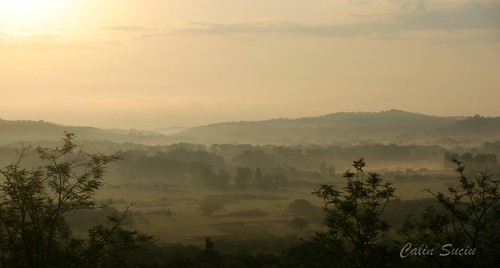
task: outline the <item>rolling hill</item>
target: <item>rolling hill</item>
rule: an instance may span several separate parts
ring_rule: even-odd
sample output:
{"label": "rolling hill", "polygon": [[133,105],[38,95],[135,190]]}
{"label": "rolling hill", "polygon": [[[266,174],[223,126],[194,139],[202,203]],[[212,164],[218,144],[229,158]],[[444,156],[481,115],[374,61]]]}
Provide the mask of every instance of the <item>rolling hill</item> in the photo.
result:
{"label": "rolling hill", "polygon": [[174,135],[180,139],[203,143],[276,143],[280,144],[297,143],[327,143],[343,141],[364,140],[393,140],[402,136],[413,138],[427,137],[455,126],[458,121],[465,119],[461,117],[438,117],[396,110],[373,113],[369,112],[347,113],[335,113],[317,117],[307,117],[295,119],[277,119],[262,121],[250,121],[219,123],[191,128]]}
{"label": "rolling hill", "polygon": [[334,113],[322,116],[291,119],[286,118],[257,121],[223,122],[189,128],[173,134],[166,135],[158,131],[103,129],[89,127],[60,125],[43,121],[16,121],[0,120],[0,145],[23,141],[27,142],[59,140],[64,131],[75,133],[81,140],[98,141],[110,141],[120,143],[125,142],[147,144],[196,143],[211,144],[215,143],[284,144],[315,143],[319,144],[373,142],[428,142],[432,140],[447,139],[459,139],[496,140],[500,139],[500,117],[482,117],[477,115],[470,117],[439,117],[397,110],[391,110],[380,112]]}
{"label": "rolling hill", "polygon": [[4,145],[13,143],[24,142],[57,141],[61,139],[64,132],[76,133],[79,139],[91,141],[111,141],[121,143],[125,142],[149,144],[155,144],[168,143],[168,138],[160,133],[149,131],[110,129],[101,129],[93,127],[79,126],[68,126],[42,121],[33,121],[19,120],[13,121],[0,119],[0,145]]}

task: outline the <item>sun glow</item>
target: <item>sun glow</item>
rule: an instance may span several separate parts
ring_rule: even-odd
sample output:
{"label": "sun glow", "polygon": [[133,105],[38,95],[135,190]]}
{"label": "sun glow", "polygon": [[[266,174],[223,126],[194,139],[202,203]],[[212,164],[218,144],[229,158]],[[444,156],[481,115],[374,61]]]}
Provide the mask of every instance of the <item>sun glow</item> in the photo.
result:
{"label": "sun glow", "polygon": [[69,12],[71,8],[71,1],[67,0],[0,0],[0,27],[6,30],[15,30],[30,29],[44,27],[53,27],[59,24],[63,20],[69,17]]}

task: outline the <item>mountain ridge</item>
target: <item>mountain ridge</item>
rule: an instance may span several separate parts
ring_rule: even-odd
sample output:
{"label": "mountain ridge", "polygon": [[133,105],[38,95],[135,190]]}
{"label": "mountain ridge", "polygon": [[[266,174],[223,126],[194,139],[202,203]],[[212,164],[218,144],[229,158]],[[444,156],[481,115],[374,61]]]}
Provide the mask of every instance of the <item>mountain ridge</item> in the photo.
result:
{"label": "mountain ridge", "polygon": [[[446,137],[470,137],[482,135],[489,139],[500,139],[500,117],[464,116],[437,116],[392,109],[387,111],[375,112],[339,112],[316,116],[293,118],[278,118],[253,121],[221,122],[197,126],[184,129],[179,127],[175,133],[162,133],[156,130],[152,131],[129,129],[104,129],[87,126],[67,126],[44,121],[17,120],[13,121],[0,119],[0,144],[5,144],[22,141],[58,140],[64,131],[76,133],[79,138],[86,140],[124,142],[147,144],[164,144],[185,142],[210,144],[217,143],[242,143],[259,144],[272,143],[281,144],[304,143],[333,143],[341,141],[363,140],[368,141],[390,141],[404,136],[408,139],[434,139]],[[170,128],[158,128],[165,130]]]}
{"label": "mountain ridge", "polygon": [[181,132],[175,135],[187,139],[194,138],[201,142],[209,140],[219,142],[226,140],[233,142],[263,143],[267,142],[286,143],[299,140],[307,142],[308,138],[315,142],[327,142],[347,137],[352,138],[364,138],[362,132],[368,130],[378,132],[364,137],[368,139],[380,138],[384,136],[397,136],[406,132],[414,132],[431,131],[443,127],[449,127],[465,117],[439,117],[393,109],[388,111],[376,112],[346,112],[332,113],[316,117],[284,118],[255,121],[223,122],[194,127]]}

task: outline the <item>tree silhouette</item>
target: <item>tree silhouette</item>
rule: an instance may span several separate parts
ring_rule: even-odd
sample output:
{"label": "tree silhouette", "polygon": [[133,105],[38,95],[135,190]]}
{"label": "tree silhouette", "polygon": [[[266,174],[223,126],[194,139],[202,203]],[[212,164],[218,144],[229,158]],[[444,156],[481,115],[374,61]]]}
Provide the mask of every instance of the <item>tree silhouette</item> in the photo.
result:
{"label": "tree silhouette", "polygon": [[[448,194],[434,192],[428,189],[425,190],[435,197],[440,207],[428,207],[420,217],[410,216],[403,226],[400,231],[406,241],[417,245],[424,244],[439,251],[429,256],[423,256],[425,260],[441,265],[451,265],[463,267],[492,267],[500,262],[500,235],[498,231],[500,224],[500,180],[494,180],[492,175],[485,170],[479,172],[476,177],[472,178],[465,173],[465,166],[463,162],[455,158],[451,160],[456,164],[456,170],[459,176],[459,187],[449,187]],[[466,249],[469,254],[465,257],[461,254],[452,254],[451,249],[463,249],[462,254]],[[444,256],[448,258],[440,258]]]}
{"label": "tree silhouette", "polygon": [[[22,267],[61,267],[82,266],[82,260],[86,260],[85,264],[95,266],[107,256],[108,248],[112,245],[116,248],[127,247],[146,237],[138,237],[135,232],[126,231],[120,227],[125,217],[126,213],[118,217],[110,217],[109,226],[100,225],[93,228],[89,231],[89,240],[84,240],[73,236],[70,227],[66,222],[65,217],[77,210],[98,208],[93,198],[96,191],[100,188],[105,170],[107,164],[121,159],[117,155],[87,154],[81,149],[75,150],[77,146],[73,143],[74,134],[65,133],[62,147],[57,147],[53,149],[40,147],[35,149],[41,162],[39,166],[28,168],[22,167],[22,160],[32,148],[24,146],[19,152],[19,157],[16,162],[7,166],[0,171],[4,179],[0,187],[0,244],[2,263],[3,267],[7,266]],[[91,255],[95,256],[93,264],[87,257]],[[100,247],[94,247],[98,241]]]}
{"label": "tree silhouette", "polygon": [[347,170],[342,177],[347,178],[347,184],[341,192],[332,185],[323,185],[313,193],[324,200],[324,210],[326,214],[325,224],[329,229],[324,232],[319,232],[315,239],[336,258],[338,266],[376,267],[382,260],[383,255],[381,246],[377,243],[384,233],[389,230],[389,225],[380,218],[387,204],[394,196],[394,189],[389,182],[383,184],[380,175],[376,173],[368,173],[368,177],[363,170],[365,163],[362,158],[353,162],[354,172]]}

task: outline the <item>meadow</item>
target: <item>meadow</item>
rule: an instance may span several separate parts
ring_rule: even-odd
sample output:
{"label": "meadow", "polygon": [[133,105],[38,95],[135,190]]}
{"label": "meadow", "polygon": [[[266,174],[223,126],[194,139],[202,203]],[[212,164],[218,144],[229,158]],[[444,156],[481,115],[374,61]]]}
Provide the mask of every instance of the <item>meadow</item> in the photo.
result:
{"label": "meadow", "polygon": [[[116,177],[106,179],[105,184],[95,197],[102,202],[111,199],[113,207],[122,210],[131,205],[128,223],[131,228],[138,229],[155,237],[161,242],[202,245],[206,237],[217,237],[225,239],[247,240],[295,237],[310,238],[316,232],[324,229],[323,223],[324,213],[322,209],[323,201],[311,193],[325,183],[333,184],[341,188],[346,180],[341,177],[323,181],[311,180],[289,181],[286,188],[270,191],[253,188],[244,190],[230,189],[221,190],[210,189],[196,182],[186,183],[168,183],[160,181],[127,181]],[[423,189],[445,192],[449,186],[458,184],[454,173],[448,170],[426,171],[419,180],[411,179],[389,179],[396,189],[396,195],[401,202],[413,201],[421,208],[428,204],[425,199],[433,197]],[[406,214],[412,214],[416,211],[403,211],[390,205],[386,216],[393,224],[400,225]],[[296,217],[304,218],[308,223],[304,229],[294,228],[290,223]],[[301,200],[298,206],[292,206],[297,200]],[[418,201],[423,200],[419,206]]]}

